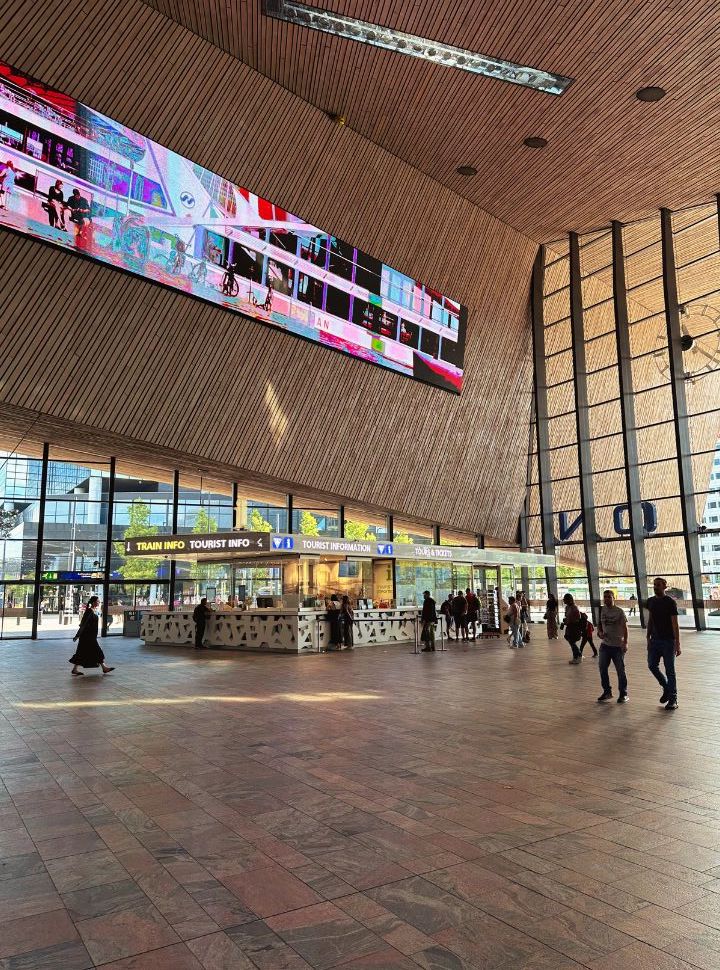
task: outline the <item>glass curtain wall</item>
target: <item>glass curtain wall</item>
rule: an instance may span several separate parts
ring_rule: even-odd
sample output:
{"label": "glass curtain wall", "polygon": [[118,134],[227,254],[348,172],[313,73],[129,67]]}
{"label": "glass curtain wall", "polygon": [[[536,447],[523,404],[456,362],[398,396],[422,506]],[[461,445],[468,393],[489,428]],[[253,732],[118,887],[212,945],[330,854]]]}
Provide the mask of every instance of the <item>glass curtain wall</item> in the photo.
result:
{"label": "glass curtain wall", "polygon": [[634,622],[645,622],[637,603],[652,593],[653,576],[663,575],[678,602],[681,626],[720,627],[720,234],[716,204],[674,212],[664,211],[649,219],[563,240],[542,248],[534,277],[533,330],[535,343],[537,423],[532,424],[524,530],[527,548],[553,547],[558,557],[557,593],[573,592],[583,605],[598,607],[602,589],[612,587]]}

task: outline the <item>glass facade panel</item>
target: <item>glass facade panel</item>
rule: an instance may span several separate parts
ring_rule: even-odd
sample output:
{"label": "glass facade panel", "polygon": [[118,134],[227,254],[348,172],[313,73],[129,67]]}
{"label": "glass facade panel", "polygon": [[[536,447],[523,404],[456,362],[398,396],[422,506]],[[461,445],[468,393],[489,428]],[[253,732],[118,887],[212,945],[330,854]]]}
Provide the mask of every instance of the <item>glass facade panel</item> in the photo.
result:
{"label": "glass facade panel", "polygon": [[[716,450],[720,436],[720,259],[717,206],[711,204],[626,225],[620,230],[578,236],[579,279],[570,280],[572,237],[565,255],[553,256],[551,278],[563,294],[551,293],[547,276],[544,285],[543,318],[533,322],[548,337],[567,302],[568,287],[579,286],[583,305],[582,326],[587,372],[575,374],[571,350],[554,355],[546,344],[547,389],[542,388],[550,418],[546,430],[553,448],[539,457],[538,476],[530,478],[529,491],[537,493],[543,476],[550,476],[554,533],[567,560],[558,570],[559,593],[575,578],[567,569],[587,574],[578,478],[580,460],[585,459],[587,515],[594,509],[597,555],[583,589],[599,601],[601,580],[645,598],[653,573],[664,572],[683,602],[682,623],[720,625],[720,452]],[[586,391],[588,441],[575,443],[575,376],[581,401]],[[541,533],[538,501],[529,500],[528,541]],[[613,288],[613,260],[623,259],[627,290],[618,295]],[[631,534],[628,506],[631,497],[642,508],[642,519]],[[663,236],[674,248],[674,264],[664,263]],[[673,395],[671,361],[681,380]],[[672,300],[676,284],[678,300],[665,307],[666,294]],[[687,471],[681,495],[680,462]],[[618,347],[629,360],[629,367],[618,360]],[[623,411],[621,389],[628,395]],[[624,330],[616,332],[617,321],[623,321]],[[592,535],[587,537],[587,545],[593,553]],[[632,462],[626,471],[626,453]]]}

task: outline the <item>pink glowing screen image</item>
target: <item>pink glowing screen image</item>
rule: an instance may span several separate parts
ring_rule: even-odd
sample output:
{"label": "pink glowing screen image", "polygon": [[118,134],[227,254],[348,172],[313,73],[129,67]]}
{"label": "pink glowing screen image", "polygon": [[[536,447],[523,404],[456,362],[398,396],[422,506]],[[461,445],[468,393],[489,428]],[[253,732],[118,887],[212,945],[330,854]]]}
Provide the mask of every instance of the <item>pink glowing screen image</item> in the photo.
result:
{"label": "pink glowing screen image", "polygon": [[459,303],[287,211],[78,102],[0,62],[0,225],[79,253],[304,338],[455,393],[462,391],[467,310]]}

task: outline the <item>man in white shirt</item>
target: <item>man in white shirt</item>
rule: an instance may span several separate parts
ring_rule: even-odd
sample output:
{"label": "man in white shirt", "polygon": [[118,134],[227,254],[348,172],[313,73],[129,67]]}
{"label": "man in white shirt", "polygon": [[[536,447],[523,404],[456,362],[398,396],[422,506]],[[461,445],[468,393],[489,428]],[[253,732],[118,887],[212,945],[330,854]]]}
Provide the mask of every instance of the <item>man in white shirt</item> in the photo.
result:
{"label": "man in white shirt", "polygon": [[617,703],[624,703],[628,701],[627,684],[624,661],[624,656],[627,650],[628,631],[626,615],[623,610],[615,605],[615,598],[612,590],[606,589],[603,593],[603,605],[600,611],[600,621],[598,630],[601,640],[599,656],[599,667],[603,692],[597,702],[602,703],[612,698],[612,690],[609,677],[609,668],[611,661],[614,665],[618,676],[619,697]]}

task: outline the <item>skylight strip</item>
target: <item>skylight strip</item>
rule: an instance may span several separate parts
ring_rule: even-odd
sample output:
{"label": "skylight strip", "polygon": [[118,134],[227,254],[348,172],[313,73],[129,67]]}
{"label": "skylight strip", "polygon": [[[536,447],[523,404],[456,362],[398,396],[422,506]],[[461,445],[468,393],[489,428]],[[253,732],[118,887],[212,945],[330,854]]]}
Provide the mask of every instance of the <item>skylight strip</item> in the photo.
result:
{"label": "skylight strip", "polygon": [[495,58],[364,21],[289,0],[265,0],[264,7],[266,15],[295,24],[450,67],[528,87],[553,95],[561,95],[569,87],[573,79],[534,68]]}

